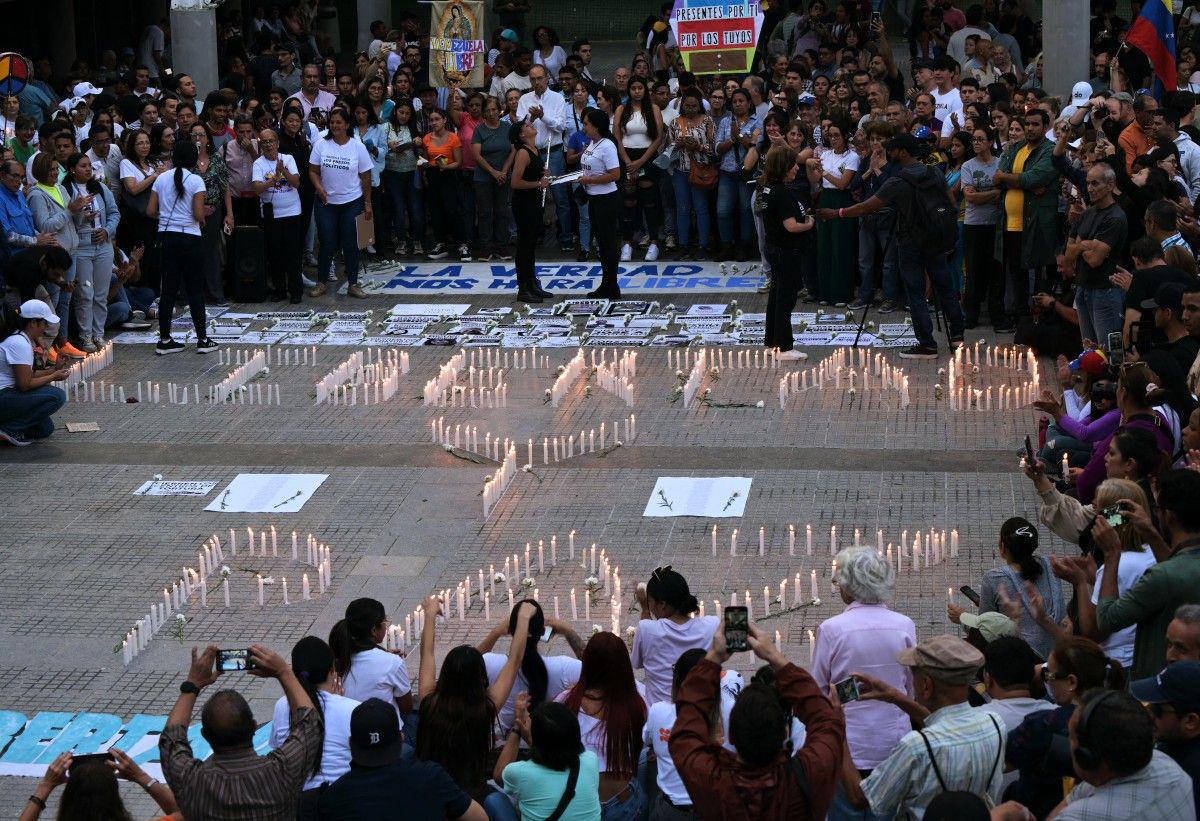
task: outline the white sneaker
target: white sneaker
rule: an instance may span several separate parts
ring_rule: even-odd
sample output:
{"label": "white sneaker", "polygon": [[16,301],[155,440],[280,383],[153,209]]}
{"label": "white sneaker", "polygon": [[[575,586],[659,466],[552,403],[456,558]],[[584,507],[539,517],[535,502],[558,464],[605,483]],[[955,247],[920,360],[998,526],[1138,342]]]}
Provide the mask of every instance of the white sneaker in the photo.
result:
{"label": "white sneaker", "polygon": [[632,255],[632,249],[630,243],[624,243],[621,248],[620,259],[621,262],[627,262],[631,261]]}
{"label": "white sneaker", "polygon": [[331,261],[328,272],[325,278],[327,282],[334,282],[338,281],[338,277],[336,271],[336,262]]}
{"label": "white sneaker", "polygon": [[659,256],[659,249],[656,243],[651,242],[647,249],[644,258],[647,261],[656,261]]}
{"label": "white sneaker", "polygon": [[800,351],[792,350],[780,352],[776,356],[777,359],[783,361],[803,361],[808,359],[808,354]]}
{"label": "white sneaker", "polygon": [[376,255],[377,253],[375,246],[372,244],[368,244],[365,250],[367,254],[372,255]]}
{"label": "white sneaker", "polygon": [[315,287],[317,283],[313,280],[306,276],[302,274],[302,283],[305,288],[311,288]]}

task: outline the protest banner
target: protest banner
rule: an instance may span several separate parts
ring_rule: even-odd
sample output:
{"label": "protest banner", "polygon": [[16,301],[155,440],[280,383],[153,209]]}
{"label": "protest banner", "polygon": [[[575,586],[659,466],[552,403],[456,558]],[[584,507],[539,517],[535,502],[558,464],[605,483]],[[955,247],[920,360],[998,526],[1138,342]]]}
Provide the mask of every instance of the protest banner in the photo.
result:
{"label": "protest banner", "polygon": [[669,20],[687,70],[697,74],[749,73],[763,22],[763,12],[757,0],[739,3],[720,2],[720,0],[676,0]]}
{"label": "protest banner", "polygon": [[483,35],[483,3],[476,0],[435,0],[431,5],[429,77],[433,87],[478,87],[484,84],[484,58],[487,47]]}

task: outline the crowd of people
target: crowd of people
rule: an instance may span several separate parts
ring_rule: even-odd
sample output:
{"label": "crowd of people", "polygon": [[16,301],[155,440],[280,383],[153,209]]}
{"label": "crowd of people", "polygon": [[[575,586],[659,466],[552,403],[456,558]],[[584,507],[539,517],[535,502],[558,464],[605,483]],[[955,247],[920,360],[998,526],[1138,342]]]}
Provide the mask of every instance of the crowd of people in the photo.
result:
{"label": "crowd of people", "polygon": [[[480,642],[434,654],[443,602],[435,595],[423,601],[416,687],[404,653],[381,646],[391,624],[383,602],[354,599],[327,639],[307,635],[292,648],[290,663],[263,645],[251,645],[246,673],[277,679],[283,692],[274,709],[267,755],[255,753],[255,717],[235,685],[209,695],[200,714],[200,735],[213,751],[201,761],[194,754],[188,728],[202,691],[230,678],[218,666],[219,647],[193,648],[191,663],[158,744],[165,785],[150,777],[122,751],[72,762],[71,753],[60,754],[28,800],[21,821],[36,819],[53,790],[65,783],[59,818],[126,817],[116,780],[140,784],[170,818],[280,819],[459,818],[476,821],[754,819],[1088,819],[1182,821],[1198,817],[1200,765],[1200,493],[1200,471],[1174,468],[1153,476],[1148,494],[1135,480],[1108,478],[1089,506],[1046,486],[1045,465],[1025,464],[1042,525],[1080,547],[1078,555],[1051,556],[1039,548],[1039,525],[1017,516],[1003,523],[997,538],[998,565],[983,573],[975,610],[948,605],[949,629],[919,642],[914,620],[890,604],[897,595],[896,567],[873,547],[846,547],[836,557],[834,584],[844,609],[818,626],[810,663],[795,663],[758,627],[702,615],[686,578],[671,566],[657,568],[636,591],[640,620],[630,641],[598,628],[586,640],[531,599],[520,600]],[[761,664],[748,681],[728,665],[732,648],[749,650]]]}

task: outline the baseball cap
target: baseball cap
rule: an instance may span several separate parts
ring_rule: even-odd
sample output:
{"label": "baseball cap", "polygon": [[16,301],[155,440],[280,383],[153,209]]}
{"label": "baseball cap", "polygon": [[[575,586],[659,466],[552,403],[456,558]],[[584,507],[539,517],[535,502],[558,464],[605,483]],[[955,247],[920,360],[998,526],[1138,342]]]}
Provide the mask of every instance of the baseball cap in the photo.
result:
{"label": "baseball cap", "polygon": [[1133,96],[1126,92],[1119,92],[1113,95],[1113,98],[1122,103],[1132,104],[1134,100]]}
{"label": "baseball cap", "polygon": [[896,657],[898,662],[906,667],[917,668],[930,677],[948,684],[969,684],[986,661],[982,653],[962,639],[949,635],[939,635],[916,646],[902,650]]}
{"label": "baseball cap", "polygon": [[385,766],[399,759],[402,745],[399,718],[395,707],[377,698],[370,698],[355,707],[351,714],[349,743],[352,761],[356,764],[371,767]]}
{"label": "baseball cap", "polygon": [[89,94],[98,94],[102,92],[101,88],[97,87],[91,83],[86,81],[78,83],[73,87],[72,92],[74,97],[82,97]]}
{"label": "baseball cap", "polygon": [[1141,304],[1142,309],[1150,309],[1163,308],[1173,311],[1178,317],[1182,312],[1182,297],[1185,289],[1181,283],[1167,282],[1159,285],[1151,299],[1144,300]]}
{"label": "baseball cap", "polygon": [[906,133],[902,133],[888,140],[885,144],[885,148],[889,150],[894,149],[907,151],[911,155],[915,156],[923,153],[925,147],[917,138],[910,134]]}
{"label": "baseball cap", "polygon": [[58,325],[60,320],[57,314],[51,309],[47,303],[41,300],[32,299],[23,303],[18,310],[18,314],[20,318],[30,320],[43,320],[53,325]]}
{"label": "baseball cap", "polygon": [[1180,661],[1169,665],[1156,676],[1133,681],[1130,686],[1132,695],[1140,701],[1153,704],[1170,703],[1177,705],[1187,712],[1200,712],[1200,661]]}
{"label": "baseball cap", "polygon": [[989,642],[1004,636],[1017,636],[1016,624],[1002,613],[994,612],[987,612],[976,614],[965,612],[960,615],[959,620],[962,625],[968,628],[973,628],[979,631],[985,641]]}
{"label": "baseball cap", "polygon": [[513,29],[508,28],[502,31],[500,37],[505,40],[515,43],[518,43],[520,38]]}
{"label": "baseball cap", "polygon": [[815,96],[808,92],[804,92],[798,96],[796,103],[798,105],[804,105],[811,106],[815,104],[816,100]]}
{"label": "baseball cap", "polygon": [[1093,93],[1092,85],[1085,81],[1081,81],[1074,84],[1072,91],[1072,103],[1077,106],[1081,106],[1089,100]]}

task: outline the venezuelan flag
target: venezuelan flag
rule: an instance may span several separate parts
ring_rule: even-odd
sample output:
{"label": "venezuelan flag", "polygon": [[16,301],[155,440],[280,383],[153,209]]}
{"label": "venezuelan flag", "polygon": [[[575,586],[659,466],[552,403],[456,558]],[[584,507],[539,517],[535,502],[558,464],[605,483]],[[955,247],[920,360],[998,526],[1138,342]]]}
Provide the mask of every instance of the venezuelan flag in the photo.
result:
{"label": "venezuelan flag", "polygon": [[1175,36],[1173,20],[1173,0],[1146,0],[1139,16],[1132,25],[1126,38],[1128,44],[1136,47],[1146,55],[1154,69],[1156,80],[1167,91],[1174,91],[1177,87],[1175,52]]}

